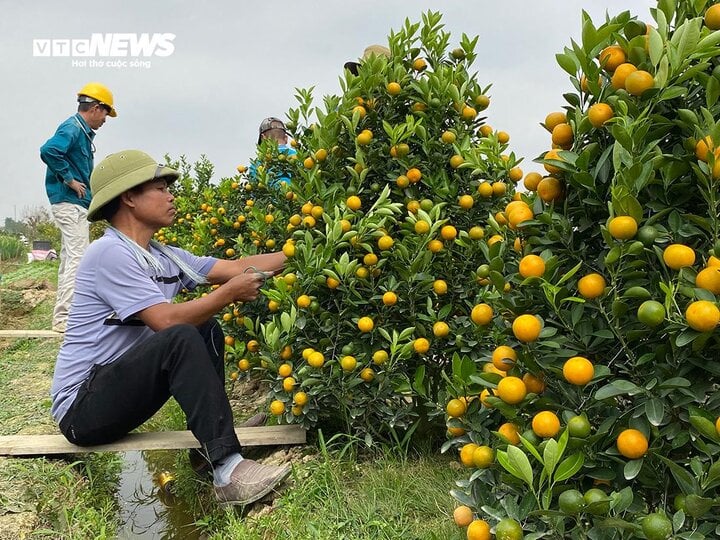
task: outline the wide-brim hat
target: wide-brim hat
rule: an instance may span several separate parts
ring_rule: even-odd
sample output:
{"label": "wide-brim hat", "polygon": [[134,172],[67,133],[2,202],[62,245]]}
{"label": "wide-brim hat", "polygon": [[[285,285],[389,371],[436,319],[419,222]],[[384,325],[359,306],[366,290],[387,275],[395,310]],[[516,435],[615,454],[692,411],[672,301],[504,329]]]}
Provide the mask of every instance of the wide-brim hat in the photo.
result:
{"label": "wide-brim hat", "polygon": [[350,61],[345,63],[343,66],[356,76],[361,63],[361,62],[367,59],[372,55],[380,56],[391,57],[391,53],[390,49],[382,45],[374,44],[365,48],[363,55],[359,62]]}
{"label": "wide-brim hat", "polygon": [[95,167],[91,175],[90,183],[92,198],[87,217],[88,221],[97,221],[103,218],[100,211],[105,205],[123,193],[134,187],[154,179],[164,179],[169,184],[175,181],[180,175],[176,170],[158,163],[149,155],[139,150],[124,150],[108,156]]}

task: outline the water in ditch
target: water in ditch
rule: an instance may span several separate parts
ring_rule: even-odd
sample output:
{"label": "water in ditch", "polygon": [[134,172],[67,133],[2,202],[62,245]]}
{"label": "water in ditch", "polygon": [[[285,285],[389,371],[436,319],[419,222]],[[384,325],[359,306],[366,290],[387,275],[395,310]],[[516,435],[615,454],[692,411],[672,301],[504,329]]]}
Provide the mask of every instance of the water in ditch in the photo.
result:
{"label": "water in ditch", "polygon": [[132,451],[124,454],[117,496],[120,508],[120,526],[118,530],[118,539],[123,540],[142,538],[167,540],[176,539],[200,540],[205,538],[194,523],[195,519],[187,504],[179,498],[173,495],[171,489],[166,491],[158,484],[158,477],[164,471],[172,471],[175,461],[175,451]]}

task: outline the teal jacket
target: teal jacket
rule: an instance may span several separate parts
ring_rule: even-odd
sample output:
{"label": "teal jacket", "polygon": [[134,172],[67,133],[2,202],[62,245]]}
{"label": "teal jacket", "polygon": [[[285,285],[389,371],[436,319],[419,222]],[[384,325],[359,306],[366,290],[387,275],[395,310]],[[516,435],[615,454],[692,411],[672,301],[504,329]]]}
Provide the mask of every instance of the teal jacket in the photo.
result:
{"label": "teal jacket", "polygon": [[[80,114],[76,114],[60,124],[55,134],[40,148],[40,155],[42,160],[47,166],[45,182],[46,192],[51,204],[66,202],[82,206],[88,208],[91,200],[90,181],[90,176],[93,169],[94,161],[92,140],[96,134],[88,125]],[[74,179],[86,185],[85,197],[80,200],[75,191],[67,186]]]}
{"label": "teal jacket", "polygon": [[[267,184],[269,188],[279,189],[281,184],[291,185],[291,178],[288,171],[275,167],[268,170]],[[278,145],[278,152],[285,154],[289,157],[297,154],[297,151],[293,148],[286,145]],[[257,164],[255,160],[250,163],[249,173],[249,177],[254,180],[257,176]]]}

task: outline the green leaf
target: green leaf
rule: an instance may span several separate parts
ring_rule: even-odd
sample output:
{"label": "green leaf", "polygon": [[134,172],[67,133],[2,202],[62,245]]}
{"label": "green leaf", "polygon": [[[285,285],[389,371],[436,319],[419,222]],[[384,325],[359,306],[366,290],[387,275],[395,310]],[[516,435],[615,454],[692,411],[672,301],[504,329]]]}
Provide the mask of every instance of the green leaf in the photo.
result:
{"label": "green leaf", "polygon": [[461,356],[456,352],[452,358],[452,372],[455,377],[463,381],[468,381],[471,375],[475,374],[477,370],[474,362],[469,358],[465,356]]}
{"label": "green leaf", "polygon": [[482,505],[481,510],[486,514],[494,518],[498,521],[502,519],[507,515],[505,510],[492,507],[488,505]]}
{"label": "green leaf", "polygon": [[[641,172],[637,177],[634,182],[634,189],[636,193],[641,192],[645,187],[654,177],[654,161],[646,161],[643,165]],[[636,220],[640,221],[641,218]]]}
{"label": "green leaf", "polygon": [[576,274],[579,269],[580,269],[583,263],[582,261],[575,266],[563,275],[557,283],[558,286],[562,284],[568,280],[574,275]]}
{"label": "green leaf", "polygon": [[502,291],[504,287],[505,283],[505,279],[503,275],[499,272],[493,270],[490,272],[489,277],[491,281],[497,290]]}
{"label": "green leaf", "polygon": [[620,491],[612,495],[611,508],[618,514],[624,512],[632,504],[634,497],[633,491],[631,487],[627,486]]}
{"label": "green leaf", "polygon": [[460,101],[460,95],[459,90],[457,86],[453,84],[449,86],[448,90],[450,94],[452,99],[456,102]]}
{"label": "green leaf", "polygon": [[[680,27],[676,29],[671,39],[671,43],[675,48],[675,52],[679,61],[683,61],[692,54],[695,50],[699,41],[700,33],[699,20],[695,19],[691,19],[685,21]],[[672,67],[676,68],[680,65],[677,64]]]}
{"label": "green leaf", "polygon": [[465,493],[464,491],[456,489],[452,489],[450,492],[451,496],[455,499],[461,504],[472,507],[475,503],[474,499],[470,496]]}
{"label": "green leaf", "polygon": [[584,50],[589,51],[593,49],[597,45],[598,41],[597,36],[597,31],[594,26],[591,19],[588,17],[583,21],[582,34],[582,42]]}
{"label": "green leaf", "polygon": [[660,383],[659,387],[663,389],[674,388],[680,388],[684,387],[687,388],[691,386],[691,382],[687,379],[682,377],[674,377],[664,381]]}
{"label": "green leaf", "polygon": [[660,0],[658,3],[658,7],[661,11],[667,21],[672,20],[674,16],[676,4],[676,0]]}
{"label": "green leaf", "polygon": [[655,457],[664,463],[669,469],[675,480],[683,493],[687,495],[693,493],[699,492],[699,487],[696,480],[692,474],[691,474],[682,467],[673,461],[666,458],[659,454],[655,454]]}
{"label": "green leaf", "polygon": [[286,312],[282,312],[280,317],[281,325],[283,329],[286,333],[289,333],[293,326],[290,314]]}
{"label": "green leaf", "polygon": [[544,468],[545,472],[549,478],[551,478],[559,458],[558,445],[556,440],[552,439],[547,440],[545,448],[543,452],[544,464]]}
{"label": "green leaf", "polygon": [[607,254],[604,259],[605,265],[611,265],[618,261],[621,253],[621,250],[619,246],[613,246]]}
{"label": "green leaf", "polygon": [[658,398],[654,398],[645,402],[645,413],[648,420],[651,424],[655,426],[659,426],[663,419],[665,412],[664,402]]}
{"label": "green leaf", "polygon": [[610,130],[613,136],[616,140],[615,147],[619,146],[631,152],[633,145],[632,139],[628,132],[626,128],[617,123],[616,123],[611,126]]}
{"label": "green leaf", "polygon": [[657,66],[659,62],[663,52],[663,43],[662,38],[656,29],[652,27],[649,27],[648,34],[649,50],[649,54],[651,62],[653,66]]}
{"label": "green leaf", "polygon": [[642,468],[643,462],[643,458],[628,461],[625,465],[623,470],[623,474],[626,480],[630,480],[634,479],[640,472]]}
{"label": "green leaf", "polygon": [[714,503],[714,499],[699,496],[694,494],[690,494],[686,496],[685,503],[685,512],[694,518],[699,518],[708,512],[712,507]]}
{"label": "green leaf", "polygon": [[678,531],[682,529],[685,522],[685,518],[686,518],[685,514],[683,510],[678,510],[672,517],[673,530]]}
{"label": "green leaf", "polygon": [[642,389],[633,383],[629,381],[621,379],[618,379],[596,391],[594,396],[596,400],[600,401],[612,397],[625,394],[632,395],[642,392]]}
{"label": "green leaf", "polygon": [[708,69],[708,63],[700,63],[702,64],[697,64],[683,71],[682,75],[675,80],[673,88],[679,87],[686,81],[694,79],[700,75],[705,73]]}
{"label": "green leaf", "polygon": [[373,438],[371,434],[369,433],[368,432],[365,436],[364,440],[366,447],[371,448],[372,448],[373,444]]}
{"label": "green leaf", "polygon": [[562,482],[574,476],[582,467],[584,463],[584,454],[579,452],[570,456],[561,462],[558,466],[553,479],[554,482]]}
{"label": "green leaf", "polygon": [[574,184],[578,184],[583,187],[587,188],[594,191],[596,186],[595,185],[595,179],[590,173],[581,172],[572,176],[571,180]]}
{"label": "green leaf", "polygon": [[700,337],[700,333],[693,330],[688,329],[680,333],[675,339],[675,346],[679,347],[683,347],[686,345],[688,345]]}
{"label": "green leaf", "polygon": [[390,335],[386,329],[384,328],[378,328],[378,330],[382,337],[388,342],[392,342],[392,339]]}
{"label": "green leaf", "polygon": [[669,67],[669,61],[667,56],[663,56],[657,69],[655,76],[655,85],[660,88],[664,87],[668,79]]}
{"label": "green leaf", "polygon": [[[641,531],[641,527],[636,523],[629,522],[620,518],[614,517],[610,517],[599,521],[594,521],[595,526],[599,528],[610,529],[622,529],[630,531],[637,533]],[[631,538],[636,538],[640,536],[636,534]]]}
{"label": "green leaf", "polygon": [[615,211],[616,215],[628,215],[634,218],[638,222],[642,221],[643,213],[643,207],[636,198],[629,193],[625,192],[626,193],[616,195],[615,193],[619,191],[614,189],[612,202],[614,211]]}
{"label": "green leaf", "polygon": [[569,439],[570,434],[568,430],[564,430],[560,436],[558,440],[558,448],[557,452],[558,452],[557,460],[560,460],[565,453]]}
{"label": "green leaf", "polygon": [[719,485],[720,485],[720,461],[715,461],[710,467],[702,487],[704,491],[707,491],[713,489]]}
{"label": "green leaf", "polygon": [[700,51],[707,49],[711,52],[720,42],[720,31],[713,31],[705,37],[698,42],[697,50]]}
{"label": "green leaf", "polygon": [[445,320],[455,307],[451,304],[447,304],[441,308],[437,315],[437,319],[441,321]]}
{"label": "green leaf", "polygon": [[658,99],[660,101],[665,101],[675,99],[679,97],[687,95],[687,89],[681,86],[672,86],[664,89],[660,92]]}
{"label": "green leaf", "polygon": [[520,439],[524,447],[544,466],[544,462],[538,451],[532,443],[528,440],[521,436],[520,435]]}
{"label": "green leaf", "polygon": [[413,389],[420,395],[424,397],[427,396],[427,392],[425,384],[425,365],[421,365],[415,370]]}
{"label": "green leaf", "polygon": [[718,436],[717,431],[713,422],[701,416],[691,414],[689,418],[691,424],[704,436],[716,442],[720,442],[720,436]]}
{"label": "green leaf", "polygon": [[693,126],[698,124],[699,120],[695,112],[688,109],[678,109],[677,113],[680,120],[681,120],[689,126]]}
{"label": "green leaf", "polygon": [[577,75],[578,69],[575,61],[573,57],[567,54],[556,54],[556,59],[561,68],[565,71],[572,76]]}
{"label": "green leaf", "polygon": [[522,480],[522,473],[514,464],[510,462],[506,452],[499,449],[496,454],[496,458],[499,464],[509,473],[513,476],[517,478]]}
{"label": "green leaf", "polygon": [[509,445],[507,449],[508,461],[519,471],[521,475],[519,478],[528,484],[532,489],[533,483],[533,473],[531,465],[527,456],[521,449],[513,445]]}
{"label": "green leaf", "polygon": [[[707,83],[706,88],[706,104],[708,108],[711,108],[717,101],[720,96],[720,83],[716,77],[710,76]],[[720,34],[720,31],[715,33]]]}

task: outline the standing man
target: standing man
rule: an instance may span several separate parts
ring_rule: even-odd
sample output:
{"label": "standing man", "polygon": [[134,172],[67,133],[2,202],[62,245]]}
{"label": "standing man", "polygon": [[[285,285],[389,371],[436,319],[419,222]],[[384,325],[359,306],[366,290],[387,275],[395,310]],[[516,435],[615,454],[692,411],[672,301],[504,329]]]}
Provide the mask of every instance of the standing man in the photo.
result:
{"label": "standing man", "polygon": [[[91,243],[79,266],[67,333],[57,358],[52,388],[52,413],[68,441],[83,446],[111,443],[147,421],[172,395],[184,411],[188,426],[203,448],[196,454],[212,467],[216,497],[223,503],[248,504],[271,492],[289,473],[291,468],[265,465],[244,458],[234,429],[233,416],[224,386],[224,336],[213,316],[230,303],[254,301],[267,277],[280,272],[286,259],[282,252],[257,255],[235,261],[195,256],[184,250],[151,241],[156,230],[171,225],[176,213],[168,186],[180,175],[139,150],[125,150],[109,156],[99,163],[91,178],[93,197],[87,218],[92,221],[103,219],[111,222],[103,237]],[[185,302],[172,302],[182,288],[192,289],[201,282],[221,285],[207,295]]]}
{"label": "standing man", "polygon": [[53,311],[52,330],[65,333],[69,309],[73,295],[75,276],[79,262],[89,243],[89,225],[87,219],[87,211],[91,200],[90,177],[93,167],[95,131],[105,123],[107,116],[116,117],[113,96],[109,89],[102,84],[93,82],[86,85],[78,92],[78,112],[60,125],[53,136],[40,149],[41,160],[47,165],[45,182],[46,192],[50,202],[52,215],[61,233],[61,247],[56,304]]}

